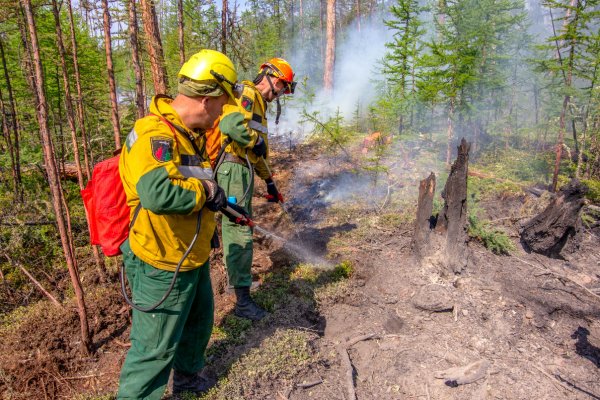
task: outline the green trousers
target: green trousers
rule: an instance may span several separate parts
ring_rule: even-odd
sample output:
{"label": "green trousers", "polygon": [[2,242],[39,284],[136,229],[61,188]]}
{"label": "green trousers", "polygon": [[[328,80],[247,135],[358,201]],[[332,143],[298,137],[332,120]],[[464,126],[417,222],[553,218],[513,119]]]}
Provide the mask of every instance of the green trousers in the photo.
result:
{"label": "green trousers", "polygon": [[[146,313],[133,309],[130,338],[131,346],[121,370],[118,399],[142,399],[159,400],[164,394],[172,368],[191,375],[204,367],[204,353],[212,332],[214,317],[214,302],[208,261],[199,268],[178,274],[173,290],[163,304],[153,311]],[[149,306],[161,299],[171,282],[174,273],[155,268],[136,257],[131,250],[127,240],[121,247],[126,274],[131,288],[133,301],[140,306]]]}
{"label": "green trousers", "polygon": [[[245,226],[241,226],[230,221],[226,218],[223,218],[222,227],[222,240],[223,244],[224,260],[228,275],[229,285],[236,287],[240,287],[251,286],[252,280],[251,270],[253,254],[253,239],[252,228]],[[226,161],[222,163],[218,170],[217,178],[219,186],[223,188],[228,197],[235,197],[238,202],[242,201],[240,205],[252,216],[252,207],[253,183],[250,171],[247,167],[239,164]],[[243,195],[247,190],[248,193],[242,202]]]}

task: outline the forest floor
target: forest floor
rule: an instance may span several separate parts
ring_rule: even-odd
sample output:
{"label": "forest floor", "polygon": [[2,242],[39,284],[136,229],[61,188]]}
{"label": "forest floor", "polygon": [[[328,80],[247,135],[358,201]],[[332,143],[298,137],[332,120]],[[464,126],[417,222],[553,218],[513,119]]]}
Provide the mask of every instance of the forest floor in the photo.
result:
{"label": "forest floor", "polygon": [[[207,376],[219,381],[205,399],[350,400],[353,390],[357,399],[600,399],[600,262],[599,230],[584,230],[579,249],[560,261],[524,251],[518,241],[518,225],[544,207],[547,200],[524,193],[496,192],[477,203],[480,214],[511,237],[516,249],[509,255],[495,255],[476,240],[469,241],[470,256],[466,270],[458,276],[441,273],[436,266],[414,261],[410,246],[418,180],[425,178],[433,166],[421,161],[417,150],[399,146],[387,162],[388,178],[372,186],[372,175],[357,173],[357,163],[328,156],[313,148],[282,149],[275,157],[275,177],[287,199],[288,214],[261,199],[263,184],[257,183],[255,220],[262,228],[279,236],[257,233],[253,271],[261,283],[253,293],[257,301],[271,312],[264,320],[254,323],[232,316],[233,298],[227,285],[220,254],[214,254],[211,269],[216,302],[214,335],[208,350]],[[96,285],[84,275],[90,324],[93,330],[96,354],[82,358],[79,347],[79,323],[74,302],[61,309],[44,302],[5,317],[0,330],[0,391],[3,399],[110,399],[116,392],[120,368],[128,347],[129,311],[121,299],[116,283]],[[423,311],[422,298],[435,295],[440,312]]]}

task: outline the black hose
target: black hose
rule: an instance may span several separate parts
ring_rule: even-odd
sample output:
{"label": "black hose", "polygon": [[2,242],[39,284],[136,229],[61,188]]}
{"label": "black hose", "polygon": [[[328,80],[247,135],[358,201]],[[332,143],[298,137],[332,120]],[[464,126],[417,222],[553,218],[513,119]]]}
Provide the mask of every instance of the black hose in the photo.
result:
{"label": "black hose", "polygon": [[154,310],[160,306],[168,297],[174,287],[180,269],[184,261],[188,256],[198,238],[201,224],[201,215],[202,209],[198,213],[195,234],[188,248],[181,258],[176,268],[171,282],[169,287],[161,299],[155,304],[149,307],[141,307],[137,305],[127,296],[124,272],[124,262],[121,263],[120,274],[121,291],[126,303],[136,310],[143,312],[149,312]]}

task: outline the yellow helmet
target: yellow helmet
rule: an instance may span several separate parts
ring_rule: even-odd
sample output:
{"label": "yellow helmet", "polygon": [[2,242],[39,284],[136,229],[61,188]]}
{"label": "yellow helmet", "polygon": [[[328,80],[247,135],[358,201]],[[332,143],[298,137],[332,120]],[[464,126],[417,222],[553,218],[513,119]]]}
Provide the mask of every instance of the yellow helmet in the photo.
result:
{"label": "yellow helmet", "polygon": [[189,79],[194,83],[205,84],[217,83],[233,100],[236,88],[237,76],[236,70],[231,60],[224,54],[215,50],[203,49],[192,56],[181,68],[178,74],[180,84]]}

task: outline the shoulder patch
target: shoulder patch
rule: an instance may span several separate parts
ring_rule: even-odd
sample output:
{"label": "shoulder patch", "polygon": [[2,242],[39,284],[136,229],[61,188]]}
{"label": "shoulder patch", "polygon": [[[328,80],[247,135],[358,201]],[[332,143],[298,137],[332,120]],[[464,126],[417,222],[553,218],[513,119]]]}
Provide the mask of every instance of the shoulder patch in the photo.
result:
{"label": "shoulder patch", "polygon": [[252,111],[253,103],[253,102],[250,98],[246,96],[242,96],[241,102],[241,106],[247,111]]}
{"label": "shoulder patch", "polygon": [[151,138],[151,144],[152,154],[155,159],[160,162],[167,162],[171,160],[173,156],[173,139],[166,137],[162,137],[158,136]]}

